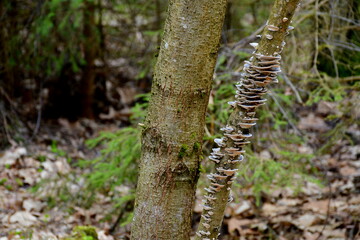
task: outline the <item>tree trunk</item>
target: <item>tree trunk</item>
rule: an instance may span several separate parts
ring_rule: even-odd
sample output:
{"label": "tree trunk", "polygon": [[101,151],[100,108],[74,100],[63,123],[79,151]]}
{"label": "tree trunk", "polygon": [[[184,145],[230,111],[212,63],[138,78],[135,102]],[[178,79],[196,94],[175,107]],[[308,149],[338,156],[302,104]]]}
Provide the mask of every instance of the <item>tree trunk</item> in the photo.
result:
{"label": "tree trunk", "polygon": [[212,81],[212,77],[217,56],[221,31],[225,14],[226,0],[209,1],[205,0],[170,0],[163,38],[153,80],[150,104],[142,135],[142,151],[132,231],[132,239],[147,240],[157,239],[182,240],[189,239],[196,184],[197,182],[205,117]]}
{"label": "tree trunk", "polygon": [[215,162],[216,172],[208,176],[211,182],[210,187],[206,188],[207,194],[204,200],[203,211],[200,223],[198,228],[196,240],[212,240],[217,239],[223,219],[224,212],[228,201],[231,201],[230,191],[238,165],[243,160],[244,146],[249,143],[248,139],[253,135],[250,132],[250,128],[255,125],[257,119],[255,116],[257,107],[263,105],[266,101],[262,96],[267,93],[266,85],[273,82],[277,82],[277,74],[280,70],[280,54],[285,44],[284,39],[291,27],[289,25],[296,8],[300,0],[276,0],[270,15],[267,26],[265,28],[259,44],[253,43],[252,45],[257,49],[254,53],[250,61],[245,63],[242,75],[240,82],[236,85],[237,89],[236,101],[228,103],[235,108],[230,116],[226,127],[221,129],[224,133],[224,138],[214,140],[218,144],[219,148],[214,148],[212,153],[209,158]]}
{"label": "tree trunk", "polygon": [[84,17],[84,27],[83,31],[84,35],[84,56],[86,64],[83,73],[81,81],[80,97],[81,103],[81,116],[88,118],[94,118],[93,109],[93,99],[95,87],[95,74],[94,63],[97,51],[97,37],[95,21],[95,3],[90,0],[85,0]]}

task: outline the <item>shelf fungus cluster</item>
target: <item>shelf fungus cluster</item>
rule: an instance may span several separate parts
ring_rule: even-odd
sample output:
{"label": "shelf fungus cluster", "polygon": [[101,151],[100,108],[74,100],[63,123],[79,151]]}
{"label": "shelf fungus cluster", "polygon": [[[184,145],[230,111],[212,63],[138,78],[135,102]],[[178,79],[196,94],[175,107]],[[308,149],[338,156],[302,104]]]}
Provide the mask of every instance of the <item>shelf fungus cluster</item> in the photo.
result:
{"label": "shelf fungus cluster", "polygon": [[[236,166],[244,159],[243,155],[245,151],[244,146],[250,143],[248,140],[252,136],[250,129],[256,125],[257,118],[255,117],[256,109],[265,103],[267,99],[263,99],[263,95],[267,92],[266,86],[270,83],[277,82],[277,75],[280,71],[280,63],[281,57],[278,55],[272,56],[268,56],[256,53],[253,58],[245,62],[244,69],[240,81],[236,86],[237,89],[235,97],[236,100],[228,103],[233,107],[242,109],[239,112],[241,121],[235,126],[227,126],[220,129],[223,133],[223,137],[214,140],[218,147],[212,149],[209,159],[216,163],[216,172],[208,175],[210,182],[210,186],[205,188],[206,194],[203,201],[203,209],[201,225],[197,234],[202,240],[210,240],[211,231],[211,227],[216,225],[211,224],[213,213],[214,215],[214,203],[222,190],[230,191],[230,188],[235,178],[236,170]],[[257,44],[250,44],[256,49]],[[231,201],[231,196],[227,201]],[[270,29],[277,30],[275,27]]]}

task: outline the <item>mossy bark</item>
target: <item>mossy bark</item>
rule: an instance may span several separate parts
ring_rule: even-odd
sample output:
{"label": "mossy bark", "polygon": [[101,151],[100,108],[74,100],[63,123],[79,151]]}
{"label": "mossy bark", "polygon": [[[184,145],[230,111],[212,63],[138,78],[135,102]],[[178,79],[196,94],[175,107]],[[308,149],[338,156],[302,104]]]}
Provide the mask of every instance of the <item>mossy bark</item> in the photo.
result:
{"label": "mossy bark", "polygon": [[221,130],[225,132],[223,138],[215,141],[219,146],[219,148],[214,148],[212,153],[209,158],[216,162],[216,172],[208,176],[211,181],[210,187],[205,189],[207,192],[204,199],[204,207],[201,220],[197,232],[196,240],[213,240],[218,239],[219,233],[227,203],[231,200],[230,192],[237,168],[243,159],[244,146],[249,143],[248,139],[252,136],[249,129],[256,124],[256,109],[265,103],[266,99],[263,99],[263,95],[267,92],[266,85],[277,80],[276,75],[280,70],[280,54],[285,44],[284,39],[291,27],[288,28],[297,6],[300,0],[276,0],[272,10],[267,24],[264,30],[259,44],[253,43],[256,48],[252,58],[245,64],[241,79],[237,85],[237,90],[236,101],[229,103],[235,108],[230,116],[226,127]]}
{"label": "mossy bark", "polygon": [[182,240],[189,239],[191,228],[191,219],[201,153],[201,147],[205,117],[215,64],[217,56],[221,31],[225,14],[226,0],[209,1],[205,0],[170,0],[163,38],[154,75],[149,108],[142,135],[142,152],[131,238],[142,240],[147,239]]}

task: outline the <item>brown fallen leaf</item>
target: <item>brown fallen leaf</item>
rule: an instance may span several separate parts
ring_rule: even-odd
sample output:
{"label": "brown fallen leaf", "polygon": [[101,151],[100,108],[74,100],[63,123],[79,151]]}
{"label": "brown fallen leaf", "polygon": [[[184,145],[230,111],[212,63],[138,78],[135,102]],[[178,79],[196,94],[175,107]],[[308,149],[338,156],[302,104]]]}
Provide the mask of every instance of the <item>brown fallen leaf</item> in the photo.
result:
{"label": "brown fallen leaf", "polygon": [[314,233],[307,231],[305,231],[303,235],[304,239],[307,240],[317,240],[320,234],[321,233]]}
{"label": "brown fallen leaf", "polygon": [[248,201],[244,200],[243,202],[242,200],[240,204],[236,204],[234,208],[234,213],[235,215],[239,215],[249,210],[250,208],[251,210],[251,203]]}
{"label": "brown fallen leaf", "polygon": [[293,221],[294,224],[301,229],[306,229],[311,226],[312,226],[321,222],[321,220],[325,217],[317,215],[308,213],[301,216]]}
{"label": "brown fallen leaf", "polygon": [[56,162],[55,160],[55,165],[56,167],[58,172],[62,174],[66,174],[70,172],[71,168],[66,159],[67,158],[59,158]]}
{"label": "brown fallen leaf", "polygon": [[324,101],[320,101],[318,104],[316,111],[317,113],[325,115],[334,114],[340,115],[341,113],[337,108],[338,103]]}
{"label": "brown fallen leaf", "polygon": [[312,201],[311,201],[303,205],[303,210],[308,210],[312,211],[316,213],[324,214],[325,215],[327,213],[328,209],[329,199],[324,199],[326,200]]}
{"label": "brown fallen leaf", "polygon": [[357,173],[357,170],[354,168],[347,165],[345,166],[340,168],[340,173],[344,176],[349,176],[353,175]]}
{"label": "brown fallen leaf", "polygon": [[309,130],[319,132],[325,132],[329,130],[330,130],[330,128],[325,122],[322,118],[316,116],[312,113],[311,112],[308,116],[301,118],[298,124],[298,128],[302,130]]}
{"label": "brown fallen leaf", "polygon": [[107,235],[104,230],[99,230],[101,231],[97,231],[98,237],[99,240],[114,240],[114,237],[110,235]]}
{"label": "brown fallen leaf", "polygon": [[12,166],[14,163],[15,165],[16,160],[22,156],[24,156],[27,154],[27,150],[23,147],[16,147],[18,148],[10,149],[9,149],[0,155],[0,166],[4,166],[7,165]]}
{"label": "brown fallen leaf", "polygon": [[30,185],[34,185],[37,181],[38,182],[40,174],[35,168],[27,168],[23,169],[19,169],[18,171],[18,175],[25,180],[22,181]]}
{"label": "brown fallen leaf", "polygon": [[24,211],[18,211],[10,217],[9,221],[11,222],[9,223],[17,223],[21,225],[21,226],[28,227],[33,225],[37,222],[37,218],[35,216],[28,212]]}
{"label": "brown fallen leaf", "polygon": [[277,215],[282,214],[282,213],[287,211],[287,207],[285,206],[279,206],[268,203],[265,203],[262,208],[262,211],[265,216],[268,216],[272,217]]}
{"label": "brown fallen leaf", "polygon": [[302,201],[299,199],[294,199],[286,198],[282,198],[284,199],[279,199],[277,203],[277,205],[284,206],[294,206],[299,205]]}
{"label": "brown fallen leaf", "polygon": [[46,203],[45,203],[31,199],[27,199],[23,201],[23,208],[28,212],[32,211],[39,212],[46,206]]}
{"label": "brown fallen leaf", "polygon": [[249,232],[245,230],[248,229],[249,229],[251,224],[255,221],[247,219],[238,219],[234,217],[232,218],[230,218],[227,223],[228,223],[228,230],[231,235],[237,235],[235,234],[234,234],[236,230],[238,231],[240,235],[245,235]]}

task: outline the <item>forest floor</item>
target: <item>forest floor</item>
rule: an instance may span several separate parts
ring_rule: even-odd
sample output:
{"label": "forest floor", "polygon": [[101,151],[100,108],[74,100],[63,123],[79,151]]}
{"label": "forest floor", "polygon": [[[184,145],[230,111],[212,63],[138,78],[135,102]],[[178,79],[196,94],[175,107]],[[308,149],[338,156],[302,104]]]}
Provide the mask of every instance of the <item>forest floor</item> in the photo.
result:
{"label": "forest floor", "polygon": [[[65,119],[60,119],[56,122],[44,124],[33,142],[25,146],[13,146],[0,154],[0,240],[27,239],[60,239],[70,234],[74,226],[85,225],[95,226],[100,240],[129,239],[129,226],[118,227],[112,235],[108,232],[118,217],[114,214],[109,218],[107,214],[112,211],[111,197],[99,194],[97,202],[88,209],[77,203],[82,199],[73,199],[83,183],[80,177],[84,170],[74,164],[77,160],[94,158],[99,150],[89,150],[85,145],[85,140],[95,136],[101,131],[114,131],[118,129],[116,124],[106,124],[88,120],[82,120],[72,123]],[[360,239],[360,128],[355,124],[348,129],[354,141],[342,140],[335,144],[331,153],[317,157],[314,163],[320,170],[327,182],[323,187],[309,181],[296,194],[292,188],[279,189],[263,195],[261,205],[256,205],[251,189],[233,189],[235,196],[246,196],[242,198],[235,197],[235,201],[229,204],[226,210],[222,231],[223,235],[222,239],[301,239],[308,240],[331,239]],[[315,115],[308,115],[299,121],[299,128],[312,133],[315,139],[317,132],[311,128],[321,129],[329,126],[316,114],[327,109],[325,104]],[[202,196],[198,194],[194,211],[194,220],[198,219],[201,211],[199,205]],[[59,189],[63,184],[67,184],[70,191],[62,194]],[[302,148],[302,152],[314,152],[310,146]],[[62,202],[52,195],[65,199]],[[71,175],[75,181],[68,181]]]}

